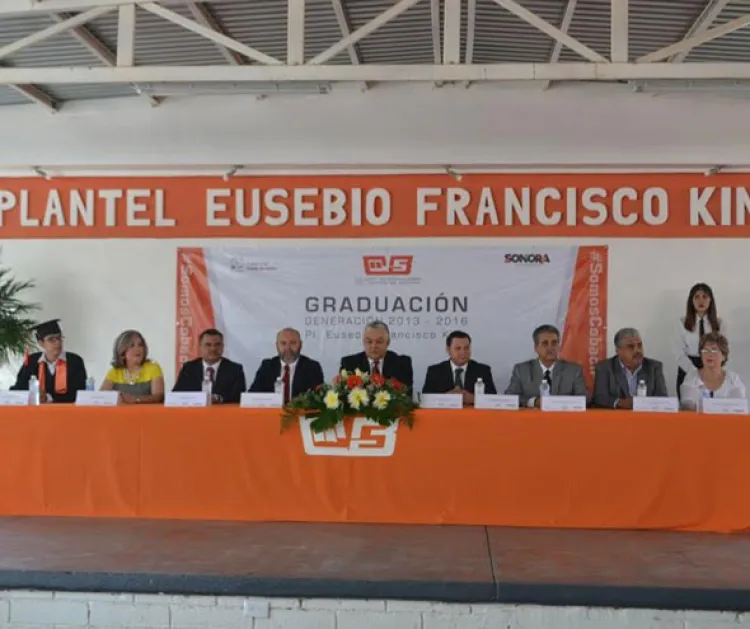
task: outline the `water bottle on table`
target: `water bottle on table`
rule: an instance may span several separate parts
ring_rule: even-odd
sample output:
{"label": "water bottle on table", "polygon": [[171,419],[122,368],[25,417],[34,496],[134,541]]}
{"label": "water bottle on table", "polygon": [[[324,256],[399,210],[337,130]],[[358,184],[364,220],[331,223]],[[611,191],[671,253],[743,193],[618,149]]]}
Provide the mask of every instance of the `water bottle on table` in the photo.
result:
{"label": "water bottle on table", "polygon": [[212,381],[210,375],[206,374],[202,383],[202,391],[206,396],[207,400],[207,404],[211,405],[212,397]]}
{"label": "water bottle on table", "polygon": [[281,377],[278,377],[275,382],[274,389],[274,394],[281,396],[282,400],[282,404],[283,406],[284,387],[284,383]]}
{"label": "water bottle on table", "polygon": [[638,383],[636,391],[636,397],[647,397],[647,386],[645,380],[641,379]]}
{"label": "water bottle on table", "polygon": [[548,380],[543,379],[540,385],[539,389],[540,397],[546,397],[550,395],[550,384],[546,381]]}
{"label": "water bottle on table", "polygon": [[699,389],[700,394],[698,400],[697,411],[702,413],[703,409],[704,400],[711,397],[710,392],[705,385],[701,385]]}
{"label": "water bottle on table", "polygon": [[89,377],[86,381],[86,391],[95,391],[95,380],[93,377]]}
{"label": "water bottle on table", "polygon": [[33,406],[40,406],[40,391],[39,382],[37,377],[32,375],[29,381],[29,404]]}
{"label": "water bottle on table", "polygon": [[483,396],[485,393],[485,384],[482,378],[477,378],[474,388],[474,394],[475,400],[479,396]]}

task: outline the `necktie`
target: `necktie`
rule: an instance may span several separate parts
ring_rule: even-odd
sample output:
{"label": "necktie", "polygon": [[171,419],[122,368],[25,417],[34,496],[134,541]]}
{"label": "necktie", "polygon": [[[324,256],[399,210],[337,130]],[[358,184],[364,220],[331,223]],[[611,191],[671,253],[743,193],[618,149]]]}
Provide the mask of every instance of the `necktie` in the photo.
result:
{"label": "necktie", "polygon": [[380,370],[380,361],[378,360],[374,360],[372,366],[371,371],[371,375],[381,375]]}
{"label": "necktie", "polygon": [[455,377],[454,381],[455,387],[462,389],[464,385],[463,380],[463,372],[464,372],[463,368],[457,368],[455,371]]}
{"label": "necktie", "polygon": [[283,392],[284,404],[288,403],[290,399],[290,368],[288,364],[285,364],[282,378],[283,384]]}
{"label": "necktie", "polygon": [[702,317],[699,321],[699,339],[702,339],[705,334],[705,329],[704,320]]}
{"label": "necktie", "polygon": [[551,377],[551,373],[550,369],[545,369],[543,376],[544,380],[551,386],[552,382]]}
{"label": "necktie", "polygon": [[206,370],[206,374],[212,383],[214,383],[214,381],[215,371],[213,367],[209,366]]}

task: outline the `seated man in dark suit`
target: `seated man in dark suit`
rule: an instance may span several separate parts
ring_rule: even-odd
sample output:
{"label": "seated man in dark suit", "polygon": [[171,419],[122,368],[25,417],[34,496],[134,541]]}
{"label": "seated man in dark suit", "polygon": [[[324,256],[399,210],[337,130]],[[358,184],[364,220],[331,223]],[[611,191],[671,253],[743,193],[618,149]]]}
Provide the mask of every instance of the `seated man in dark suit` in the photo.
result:
{"label": "seated man in dark suit", "polygon": [[518,395],[520,407],[540,408],[540,388],[544,380],[548,383],[550,395],[573,396],[588,396],[582,368],[579,364],[559,359],[560,341],[560,331],[554,326],[545,323],[534,330],[532,337],[537,358],[514,365],[510,382],[505,392],[508,395]]}
{"label": "seated man in dark suit", "polygon": [[215,329],[207,329],[200,334],[199,341],[200,357],[183,364],[173,389],[177,392],[201,391],[203,382],[207,376],[212,382],[212,403],[239,403],[241,394],[245,391],[246,381],[243,366],[223,357],[224,345],[223,334]]}
{"label": "seated man in dark suit", "polygon": [[664,397],[668,395],[661,362],[644,357],[642,338],[635,328],[622,328],[615,334],[614,341],[617,356],[599,362],[596,367],[593,401],[594,406],[605,408],[632,409],[639,382],[645,382],[647,396]]}
{"label": "seated man in dark suit", "polygon": [[277,379],[281,378],[283,385],[283,396],[285,405],[291,398],[313,389],[324,382],[323,370],[320,363],[301,354],[302,344],[300,333],[294,328],[283,328],[277,335],[276,342],[277,356],[263,360],[255,375],[249,391],[270,393],[274,392]]}
{"label": "seated man in dark suit", "polygon": [[353,373],[356,369],[370,374],[379,373],[386,379],[393,378],[411,390],[413,385],[413,371],[411,358],[388,350],[390,339],[389,327],[383,322],[375,320],[366,325],[363,336],[364,351],[356,354],[345,356],[341,359],[340,368]]}
{"label": "seated man in dark suit", "polygon": [[474,401],[474,386],[478,378],[482,378],[485,386],[485,394],[497,394],[493,379],[490,366],[471,360],[471,338],[468,333],[461,331],[453,331],[446,337],[446,349],[450,359],[428,367],[425,381],[422,392],[427,394],[436,393],[463,393],[463,405],[472,405]]}

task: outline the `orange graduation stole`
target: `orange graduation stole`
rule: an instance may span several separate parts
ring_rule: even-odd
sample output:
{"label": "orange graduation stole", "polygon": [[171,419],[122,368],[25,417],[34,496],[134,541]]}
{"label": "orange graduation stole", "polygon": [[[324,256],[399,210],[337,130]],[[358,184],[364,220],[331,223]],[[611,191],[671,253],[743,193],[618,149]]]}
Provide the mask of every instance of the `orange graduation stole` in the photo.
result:
{"label": "orange graduation stole", "polygon": [[[56,360],[56,368],[54,380],[55,381],[55,385],[54,389],[56,394],[63,394],[67,392],[67,361],[60,359]],[[45,363],[40,359],[38,366],[38,377],[40,392],[47,393],[46,380],[46,372]]]}

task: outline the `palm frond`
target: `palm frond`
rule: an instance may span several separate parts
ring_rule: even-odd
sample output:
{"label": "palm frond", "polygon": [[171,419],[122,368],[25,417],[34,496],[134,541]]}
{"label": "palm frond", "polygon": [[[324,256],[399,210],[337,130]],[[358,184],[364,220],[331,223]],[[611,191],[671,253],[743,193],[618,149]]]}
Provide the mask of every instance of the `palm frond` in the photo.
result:
{"label": "palm frond", "polygon": [[11,270],[6,267],[0,267],[0,365],[9,362],[14,355],[22,354],[32,341],[33,337],[33,330],[36,322],[31,315],[40,308],[37,304],[24,301],[23,294],[34,287],[34,283],[30,281],[18,281],[12,275]]}

